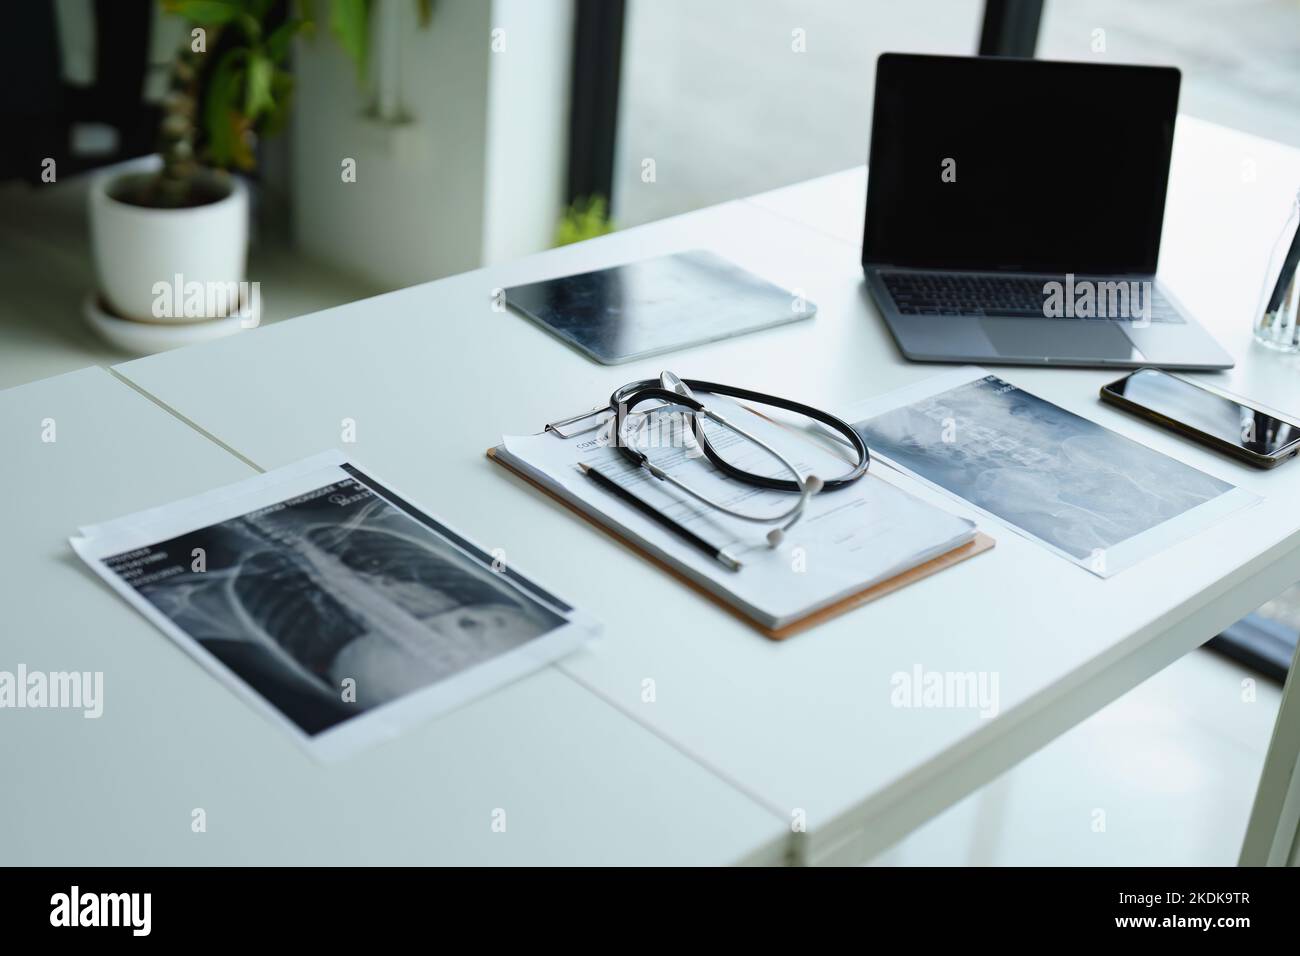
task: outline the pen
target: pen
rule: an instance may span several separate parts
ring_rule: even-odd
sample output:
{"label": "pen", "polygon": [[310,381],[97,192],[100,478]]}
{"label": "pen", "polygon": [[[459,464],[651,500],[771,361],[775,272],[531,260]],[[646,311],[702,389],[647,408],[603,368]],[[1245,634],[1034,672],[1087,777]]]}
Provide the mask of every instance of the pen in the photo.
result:
{"label": "pen", "polygon": [[577,465],[587,477],[601,487],[701,551],[713,558],[729,570],[738,571],[743,566],[740,562],[667,515],[657,508],[618,484],[592,466],[581,462]]}

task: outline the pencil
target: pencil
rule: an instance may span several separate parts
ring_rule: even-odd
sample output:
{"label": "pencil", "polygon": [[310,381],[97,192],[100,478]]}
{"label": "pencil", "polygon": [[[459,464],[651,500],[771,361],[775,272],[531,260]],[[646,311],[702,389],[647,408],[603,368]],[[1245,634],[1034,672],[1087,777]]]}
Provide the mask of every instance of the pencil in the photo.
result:
{"label": "pencil", "polygon": [[592,466],[585,463],[579,463],[579,467],[584,474],[596,484],[620,499],[697,549],[708,555],[728,569],[734,571],[740,570],[742,566],[740,562],[676,521],[660,510],[615,482]]}

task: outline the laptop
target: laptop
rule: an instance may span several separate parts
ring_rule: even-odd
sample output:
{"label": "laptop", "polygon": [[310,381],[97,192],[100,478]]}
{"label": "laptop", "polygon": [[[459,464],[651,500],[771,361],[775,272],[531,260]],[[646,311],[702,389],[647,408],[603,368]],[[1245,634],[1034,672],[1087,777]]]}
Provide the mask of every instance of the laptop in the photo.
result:
{"label": "laptop", "polygon": [[1180,80],[1175,68],[978,57],[886,54],[878,59],[862,261],[867,285],[903,355],[917,361],[1197,369],[1230,368],[1233,360],[1176,302],[1156,277]]}

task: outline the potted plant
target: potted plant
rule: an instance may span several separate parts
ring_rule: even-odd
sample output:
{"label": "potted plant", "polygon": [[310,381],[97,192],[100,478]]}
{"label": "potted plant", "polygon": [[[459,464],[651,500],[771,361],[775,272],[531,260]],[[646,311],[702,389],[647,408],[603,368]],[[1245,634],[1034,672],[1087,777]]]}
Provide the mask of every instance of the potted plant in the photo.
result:
{"label": "potted plant", "polygon": [[[260,295],[245,282],[249,211],[248,187],[238,174],[255,170],[258,137],[275,133],[286,123],[293,82],[284,65],[294,36],[312,25],[309,18],[273,0],[163,0],[163,10],[186,19],[191,28],[173,62],[159,130],[160,155],[140,164],[102,174],[91,185],[89,208],[99,307],[116,318],[152,324],[153,332],[139,328],[113,337],[143,340],[179,325],[220,324],[219,334],[256,324]],[[330,27],[359,66],[366,50],[367,0],[330,0]]]}

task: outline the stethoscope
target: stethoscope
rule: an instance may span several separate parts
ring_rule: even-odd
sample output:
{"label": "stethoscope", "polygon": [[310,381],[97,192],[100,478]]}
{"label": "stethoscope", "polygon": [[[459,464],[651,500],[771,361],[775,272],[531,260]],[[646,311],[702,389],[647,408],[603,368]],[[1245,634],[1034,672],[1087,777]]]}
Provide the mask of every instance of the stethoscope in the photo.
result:
{"label": "stethoscope", "polygon": [[[774,549],[802,516],[811,497],[821,491],[840,489],[860,479],[869,469],[870,455],[863,438],[847,423],[832,414],[800,403],[755,391],[693,379],[683,379],[668,371],[657,378],[628,383],[611,394],[609,406],[613,413],[614,444],[626,460],[709,507],[748,522],[779,525],[767,532],[768,545]],[[628,442],[625,430],[629,413],[650,400],[687,409],[693,439],[708,460],[726,476],[750,486],[798,494],[798,500],[787,510],[771,517],[746,514],[708,497],[654,464],[646,454]],[[812,474],[804,475],[781,452],[697,399],[696,394],[715,394],[800,414],[830,428],[845,440],[855,453],[858,460],[850,472],[826,481]],[[792,478],[775,477],[741,469],[720,456],[700,425],[704,418],[761,447],[784,466]]]}

